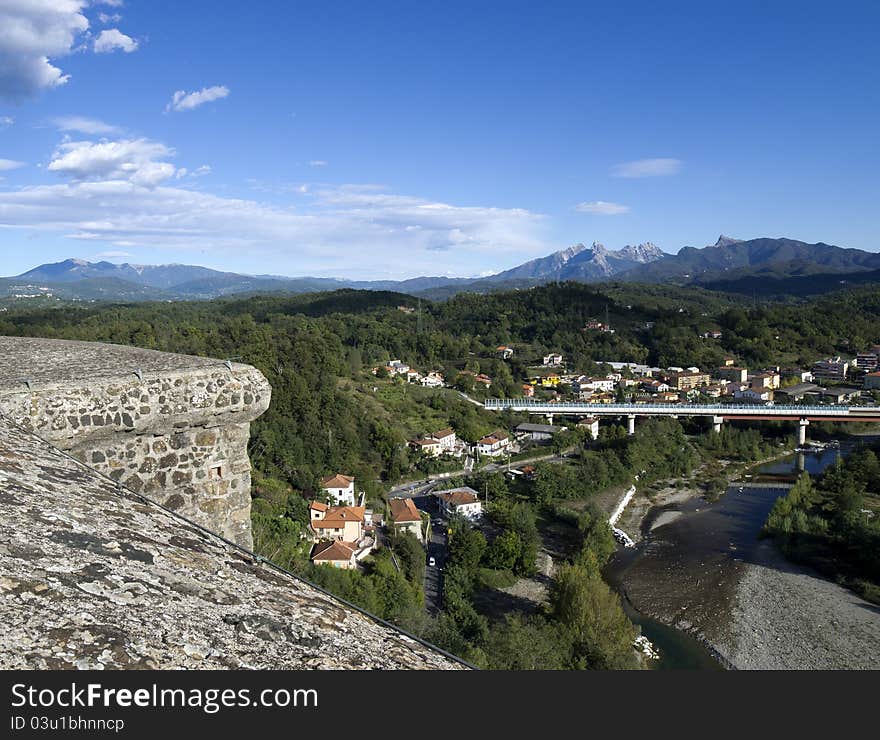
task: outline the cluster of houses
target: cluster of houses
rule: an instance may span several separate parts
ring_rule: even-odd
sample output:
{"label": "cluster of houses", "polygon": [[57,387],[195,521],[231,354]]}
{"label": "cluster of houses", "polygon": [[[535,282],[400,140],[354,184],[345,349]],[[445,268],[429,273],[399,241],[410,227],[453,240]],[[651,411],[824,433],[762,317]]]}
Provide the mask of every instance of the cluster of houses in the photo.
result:
{"label": "cluster of houses", "polygon": [[328,503],[321,501],[311,501],[309,508],[309,524],[313,545],[310,556],[311,562],[349,569],[357,567],[358,563],[368,556],[375,547],[375,531],[372,519],[372,512],[364,506],[365,493],[360,491],[356,506],[355,481],[353,477],[337,473],[321,480],[321,488]]}
{"label": "cluster of houses", "polygon": [[[448,518],[461,517],[473,522],[482,518],[482,504],[476,490],[466,486],[459,488],[435,491],[430,494],[437,502],[441,516]],[[393,498],[389,501],[390,515],[390,524],[396,532],[409,532],[421,542],[425,542],[428,536],[430,525],[425,523],[429,518],[427,512],[421,513],[411,498]]]}
{"label": "cluster of houses", "polygon": [[[603,362],[612,369],[603,375],[563,375],[551,373],[532,378],[523,388],[524,397],[533,397],[536,388],[549,389],[557,395],[561,386],[567,386],[572,396],[581,401],[592,403],[613,403],[621,390],[632,403],[678,403],[692,401],[702,398],[731,400],[743,403],[793,402],[848,403],[859,397],[861,390],[880,389],[880,344],[850,360],[839,357],[826,358],[813,363],[810,370],[784,369],[778,366],[752,370],[738,365],[733,358],[726,358],[720,367],[708,371],[695,367],[674,367],[662,368],[627,362]],[[844,385],[857,375],[861,380],[862,388]]]}
{"label": "cluster of houses", "polygon": [[410,447],[419,452],[432,457],[438,457],[444,454],[460,457],[463,453],[467,451],[465,443],[458,439],[454,430],[450,428],[445,428],[436,432],[424,435],[409,442]]}
{"label": "cluster of houses", "polygon": [[441,373],[434,371],[423,373],[411,367],[398,359],[390,360],[387,365],[378,366],[372,368],[372,375],[378,375],[383,368],[388,376],[393,377],[399,376],[408,382],[419,384],[426,387],[442,387],[446,384],[444,377]]}
{"label": "cluster of houses", "polygon": [[424,435],[409,442],[411,448],[424,454],[434,457],[438,457],[444,454],[459,458],[463,455],[474,455],[495,457],[506,453],[511,443],[510,437],[503,431],[497,430],[479,440],[475,444],[471,445],[458,438],[454,430],[450,428],[446,428],[439,431]]}
{"label": "cluster of houses", "polygon": [[[361,491],[358,505],[354,505],[354,478],[339,473],[322,480],[321,486],[326,498],[333,503],[316,500],[309,504],[309,521],[310,535],[313,543],[309,559],[314,563],[345,569],[355,569],[376,548],[377,536],[371,510],[364,507],[364,495]],[[430,533],[429,517],[418,509],[411,498],[392,498],[389,502],[389,526],[397,532],[410,532],[420,542],[425,543]],[[460,516],[474,522],[482,516],[482,505],[476,491],[468,487],[460,488],[437,491],[431,494],[437,500],[441,514],[449,518]]]}

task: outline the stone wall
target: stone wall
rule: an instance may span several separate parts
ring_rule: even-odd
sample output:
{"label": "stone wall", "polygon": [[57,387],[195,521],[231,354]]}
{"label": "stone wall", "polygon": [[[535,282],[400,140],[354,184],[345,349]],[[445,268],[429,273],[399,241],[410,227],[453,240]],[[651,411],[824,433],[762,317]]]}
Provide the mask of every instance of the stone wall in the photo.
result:
{"label": "stone wall", "polygon": [[[250,465],[247,455],[250,422],[267,409],[272,391],[264,376],[252,366],[203,358],[169,354],[112,345],[54,340],[0,338],[0,399],[0,411],[13,421],[119,482],[247,548],[253,547],[250,523]],[[21,361],[16,365],[9,358],[10,354]]]}
{"label": "stone wall", "polygon": [[0,416],[0,669],[247,669],[462,669],[462,664],[289,575],[261,563],[209,533],[123,489]]}

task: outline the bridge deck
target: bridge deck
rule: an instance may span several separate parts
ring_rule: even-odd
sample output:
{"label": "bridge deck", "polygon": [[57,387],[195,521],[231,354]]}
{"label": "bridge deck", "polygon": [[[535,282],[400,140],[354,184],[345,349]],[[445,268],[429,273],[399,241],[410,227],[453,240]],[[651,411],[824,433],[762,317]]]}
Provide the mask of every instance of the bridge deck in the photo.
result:
{"label": "bridge deck", "polygon": [[537,402],[527,399],[488,399],[483,406],[491,411],[509,409],[531,413],[594,416],[710,416],[733,420],[740,419],[789,420],[800,419],[880,422],[880,406],[830,406],[796,405],[730,404],[592,404],[572,402],[549,403]]}

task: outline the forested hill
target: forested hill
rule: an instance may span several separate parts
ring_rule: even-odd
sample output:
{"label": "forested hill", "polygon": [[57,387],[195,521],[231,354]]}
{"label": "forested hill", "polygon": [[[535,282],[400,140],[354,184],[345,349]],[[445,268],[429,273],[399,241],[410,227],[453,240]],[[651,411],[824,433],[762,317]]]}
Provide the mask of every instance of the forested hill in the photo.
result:
{"label": "forested hill", "polygon": [[[747,366],[805,364],[834,353],[853,354],[865,345],[880,343],[880,288],[854,290],[796,305],[766,303],[755,306],[751,301],[695,289],[625,284],[590,285],[569,283],[489,295],[464,294],[437,304],[400,294],[352,290],[297,296],[81,307],[0,313],[0,334],[42,336],[122,343],[174,352],[237,358],[257,366],[274,386],[271,410],[255,423],[252,452],[257,469],[306,489],[329,470],[349,470],[365,480],[394,481],[410,463],[403,442],[411,436],[452,424],[464,438],[475,438],[499,424],[499,419],[460,398],[455,391],[393,386],[377,382],[369,368],[396,358],[422,370],[440,370],[451,382],[462,367],[487,374],[493,378],[492,395],[519,395],[530,365],[550,351],[562,352],[571,371],[596,372],[599,361],[614,360],[712,368],[730,354]],[[615,333],[584,331],[587,320],[607,318]],[[495,357],[495,347],[510,343],[517,352],[508,362]],[[700,335],[713,328],[724,332],[720,340],[703,339]]]}

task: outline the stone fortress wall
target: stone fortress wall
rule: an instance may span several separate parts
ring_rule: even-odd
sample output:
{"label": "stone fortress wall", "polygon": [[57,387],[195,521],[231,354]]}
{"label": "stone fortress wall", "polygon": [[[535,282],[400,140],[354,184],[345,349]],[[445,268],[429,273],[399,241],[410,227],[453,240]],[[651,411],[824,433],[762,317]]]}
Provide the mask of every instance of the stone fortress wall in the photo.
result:
{"label": "stone fortress wall", "polygon": [[176,355],[114,345],[56,340],[0,337],[0,411],[13,421],[130,488],[245,547],[252,548],[250,521],[250,465],[247,454],[250,422],[267,410],[272,391],[264,376],[252,366],[193,356]]}
{"label": "stone fortress wall", "polygon": [[250,467],[246,452],[250,422],[268,408],[271,391],[267,380],[252,366],[114,345],[56,340],[0,337],[0,622],[5,628],[0,646],[0,669],[115,668],[325,668],[460,669],[463,664],[220,539],[215,533],[250,551]]}

